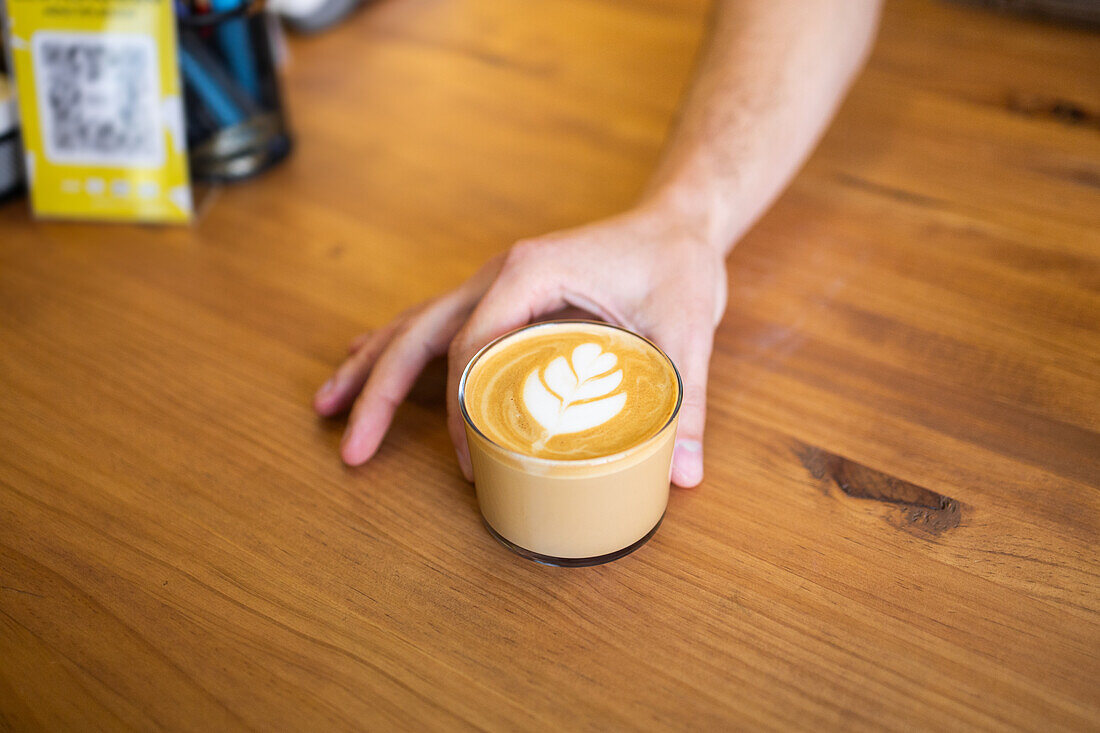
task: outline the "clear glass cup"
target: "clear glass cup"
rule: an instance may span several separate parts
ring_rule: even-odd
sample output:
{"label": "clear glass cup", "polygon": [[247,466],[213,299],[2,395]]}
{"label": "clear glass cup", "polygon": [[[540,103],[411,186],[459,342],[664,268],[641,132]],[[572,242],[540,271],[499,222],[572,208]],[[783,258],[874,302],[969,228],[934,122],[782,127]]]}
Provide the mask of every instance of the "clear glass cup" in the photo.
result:
{"label": "clear glass cup", "polygon": [[[459,386],[459,400],[469,446],[479,507],[488,531],[506,547],[527,558],[547,564],[572,567],[595,565],[618,559],[636,550],[653,536],[662,521],[668,500],[670,471],[683,386],[674,364],[655,344],[628,330],[609,324],[586,321],[550,321],[527,326],[502,336],[481,349],[465,368]],[[546,459],[523,454],[494,443],[473,423],[466,404],[466,381],[481,359],[498,345],[530,330],[570,325],[616,329],[642,342],[667,361],[676,390],[675,408],[665,424],[652,437],[611,455],[575,460]]]}

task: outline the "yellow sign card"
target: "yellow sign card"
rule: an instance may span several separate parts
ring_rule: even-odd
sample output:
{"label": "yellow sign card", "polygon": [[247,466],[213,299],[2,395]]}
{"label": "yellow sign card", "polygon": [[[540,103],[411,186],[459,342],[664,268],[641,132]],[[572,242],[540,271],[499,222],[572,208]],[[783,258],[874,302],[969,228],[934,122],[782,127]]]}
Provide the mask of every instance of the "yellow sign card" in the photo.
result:
{"label": "yellow sign card", "polygon": [[35,214],[48,217],[175,222],[187,222],[192,212],[172,0],[7,0],[9,27],[32,204]]}

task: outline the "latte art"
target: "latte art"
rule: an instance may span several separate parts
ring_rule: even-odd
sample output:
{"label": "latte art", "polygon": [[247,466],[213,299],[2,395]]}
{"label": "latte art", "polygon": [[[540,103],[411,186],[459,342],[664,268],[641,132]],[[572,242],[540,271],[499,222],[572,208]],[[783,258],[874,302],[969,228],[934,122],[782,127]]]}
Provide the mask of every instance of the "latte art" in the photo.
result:
{"label": "latte art", "polygon": [[618,360],[614,353],[602,351],[600,344],[588,342],[575,347],[569,362],[563,357],[557,357],[542,371],[537,369],[531,372],[524,384],[523,400],[526,410],[545,430],[545,438],[588,430],[603,424],[617,415],[626,403],[627,396],[624,391],[612,394],[622,382],[623,374],[621,368],[612,372]]}
{"label": "latte art", "polygon": [[668,359],[649,342],[625,331],[601,324],[580,322],[563,322],[533,326],[486,349],[467,375],[463,400],[470,420],[491,442],[518,453],[541,458],[579,460],[613,455],[638,445],[657,433],[672,417],[679,394],[675,373]]}

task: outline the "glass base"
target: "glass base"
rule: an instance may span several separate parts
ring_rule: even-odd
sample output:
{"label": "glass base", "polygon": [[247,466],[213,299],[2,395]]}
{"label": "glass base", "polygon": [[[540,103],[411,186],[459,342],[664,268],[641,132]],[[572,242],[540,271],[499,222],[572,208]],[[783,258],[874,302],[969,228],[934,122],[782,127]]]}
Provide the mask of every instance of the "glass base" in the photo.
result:
{"label": "glass base", "polygon": [[560,567],[587,567],[607,563],[621,558],[635,551],[647,542],[656,532],[663,520],[664,513],[657,523],[641,538],[627,547],[603,555],[584,558],[569,558],[555,557],[541,554],[516,545],[501,535],[483,518],[483,523],[489,533],[504,546],[513,552],[530,560],[546,565]]}

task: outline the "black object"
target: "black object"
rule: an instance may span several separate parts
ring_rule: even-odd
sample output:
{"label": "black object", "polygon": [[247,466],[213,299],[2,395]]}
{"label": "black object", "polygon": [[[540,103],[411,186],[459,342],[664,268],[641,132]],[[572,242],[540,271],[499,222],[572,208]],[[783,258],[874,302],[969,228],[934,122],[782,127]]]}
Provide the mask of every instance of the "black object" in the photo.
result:
{"label": "black object", "polygon": [[[183,73],[183,83],[190,170],[193,181],[228,182],[254,177],[284,159],[291,151],[293,143],[281,97],[268,23],[262,0],[254,0],[227,12],[183,15],[178,17],[181,59],[184,54],[203,76],[201,80]],[[223,105],[211,105],[210,83],[216,84],[223,102],[228,102],[238,113],[228,122]],[[239,63],[242,52],[248,55],[254,78],[242,81],[234,71],[234,62]],[[227,39],[240,41],[248,46],[226,49]],[[234,26],[235,35],[224,33],[229,26]]]}
{"label": "black object", "polygon": [[0,22],[0,202],[25,191],[23,170],[22,149],[16,106],[14,80],[7,75],[7,62],[2,37],[2,22]]}
{"label": "black object", "polygon": [[[0,202],[25,191],[22,168],[22,148],[18,127],[13,127],[5,132],[0,132]],[[0,104],[4,103],[0,99]]]}

